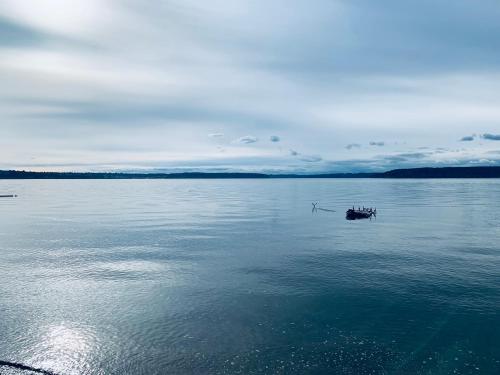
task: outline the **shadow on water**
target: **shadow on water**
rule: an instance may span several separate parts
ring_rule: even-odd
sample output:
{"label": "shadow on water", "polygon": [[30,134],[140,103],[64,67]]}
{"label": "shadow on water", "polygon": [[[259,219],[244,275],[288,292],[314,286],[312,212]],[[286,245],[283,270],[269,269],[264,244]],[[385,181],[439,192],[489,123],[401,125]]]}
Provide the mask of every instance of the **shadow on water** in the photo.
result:
{"label": "shadow on water", "polygon": [[13,362],[4,361],[0,361],[0,368],[5,367],[13,369],[20,370],[25,373],[25,371],[39,374],[48,375],[59,375],[55,373],[54,372],[42,369],[36,368],[22,364]]}

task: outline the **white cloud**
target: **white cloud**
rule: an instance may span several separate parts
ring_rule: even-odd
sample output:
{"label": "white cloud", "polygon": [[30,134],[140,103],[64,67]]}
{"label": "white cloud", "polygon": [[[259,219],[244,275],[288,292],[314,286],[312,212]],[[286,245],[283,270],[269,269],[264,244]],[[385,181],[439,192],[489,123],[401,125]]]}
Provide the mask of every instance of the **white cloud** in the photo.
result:
{"label": "white cloud", "polygon": [[214,138],[220,138],[224,137],[224,134],[222,133],[212,133],[208,135],[209,137]]}
{"label": "white cloud", "polygon": [[239,138],[234,141],[236,143],[249,144],[254,143],[258,141],[258,138],[253,136],[247,135],[249,136],[244,136]]}

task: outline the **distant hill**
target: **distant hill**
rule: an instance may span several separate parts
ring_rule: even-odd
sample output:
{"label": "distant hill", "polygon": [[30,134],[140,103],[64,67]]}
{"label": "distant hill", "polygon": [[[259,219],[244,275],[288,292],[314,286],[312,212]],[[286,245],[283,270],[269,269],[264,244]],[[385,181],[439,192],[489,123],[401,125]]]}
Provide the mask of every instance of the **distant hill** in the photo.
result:
{"label": "distant hill", "polygon": [[101,173],[57,172],[42,172],[20,171],[10,170],[8,171],[0,171],[0,179],[202,179],[206,178],[217,179],[240,178],[268,178],[269,175],[257,173],[209,173],[197,172],[175,173]]}
{"label": "distant hill", "polygon": [[386,178],[500,178],[500,167],[496,166],[486,167],[476,167],[452,167],[430,168],[399,169],[381,173],[379,177]]}
{"label": "distant hill", "polygon": [[493,166],[491,167],[452,167],[430,168],[397,169],[379,173],[336,173],[300,175],[292,174],[236,173],[209,173],[197,172],[175,173],[88,173],[66,172],[42,172],[20,171],[11,170],[7,171],[0,171],[0,179],[232,179],[307,178],[420,178],[500,178],[500,166]]}

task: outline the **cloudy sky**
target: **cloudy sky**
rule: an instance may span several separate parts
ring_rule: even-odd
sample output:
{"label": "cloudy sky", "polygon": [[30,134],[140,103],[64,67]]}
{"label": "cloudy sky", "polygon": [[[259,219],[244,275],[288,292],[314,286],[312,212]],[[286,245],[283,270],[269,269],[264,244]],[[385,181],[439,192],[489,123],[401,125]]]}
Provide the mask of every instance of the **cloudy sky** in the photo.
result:
{"label": "cloudy sky", "polygon": [[500,165],[500,2],[496,0],[311,0],[170,0],[149,2],[136,0],[0,0],[0,169],[100,171],[105,170],[202,170],[211,171],[320,172],[385,170],[399,167],[455,165]]}

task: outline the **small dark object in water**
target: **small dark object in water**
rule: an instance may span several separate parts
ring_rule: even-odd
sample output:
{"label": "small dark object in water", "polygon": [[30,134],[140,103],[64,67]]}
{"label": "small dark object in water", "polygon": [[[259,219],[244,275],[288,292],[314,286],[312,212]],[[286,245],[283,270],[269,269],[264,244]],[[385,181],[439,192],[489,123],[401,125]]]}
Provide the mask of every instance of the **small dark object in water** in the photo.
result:
{"label": "small dark object in water", "polygon": [[0,195],[0,198],[12,198],[17,197],[17,195]]}
{"label": "small dark object in water", "polygon": [[363,209],[359,209],[357,210],[353,208],[346,211],[346,220],[370,219],[373,217],[376,217],[377,210],[376,209],[368,208],[363,207]]}

